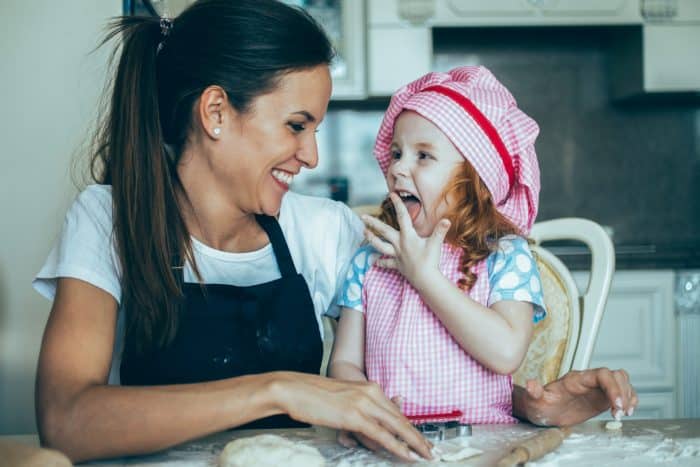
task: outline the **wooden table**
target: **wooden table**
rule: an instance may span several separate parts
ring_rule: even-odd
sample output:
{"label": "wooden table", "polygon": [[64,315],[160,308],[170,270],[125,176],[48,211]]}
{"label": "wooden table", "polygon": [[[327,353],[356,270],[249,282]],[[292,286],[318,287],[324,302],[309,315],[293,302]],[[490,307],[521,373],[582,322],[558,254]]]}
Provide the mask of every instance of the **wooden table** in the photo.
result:
{"label": "wooden table", "polygon": [[[557,451],[546,456],[531,466],[629,466],[640,467],[670,464],[677,466],[700,466],[700,419],[668,419],[664,420],[624,420],[622,431],[612,432],[604,430],[604,421],[594,420],[574,427],[572,434]],[[347,449],[335,443],[334,431],[322,428],[293,430],[246,430],[222,432],[178,446],[157,454],[89,463],[84,465],[99,466],[216,466],[218,456],[224,445],[232,439],[264,433],[273,433],[317,447],[328,461],[328,466],[334,466],[343,461],[345,466],[382,465],[406,465],[394,461],[390,456],[375,454],[363,449]],[[459,463],[436,463],[428,465],[453,465],[486,466],[492,465],[516,443],[542,429],[528,424],[511,425],[483,425],[474,427],[470,446],[483,450],[484,454]],[[0,437],[0,438],[38,445],[36,436]]]}

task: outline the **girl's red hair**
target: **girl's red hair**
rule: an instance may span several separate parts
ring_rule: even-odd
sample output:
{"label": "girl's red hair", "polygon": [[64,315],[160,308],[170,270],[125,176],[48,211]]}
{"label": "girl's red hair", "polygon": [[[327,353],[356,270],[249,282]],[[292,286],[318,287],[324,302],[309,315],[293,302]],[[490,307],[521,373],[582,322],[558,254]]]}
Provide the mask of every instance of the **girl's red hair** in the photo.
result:
{"label": "girl's red hair", "polygon": [[[470,163],[465,161],[444,190],[443,196],[448,202],[448,210],[444,217],[450,221],[451,225],[446,237],[447,242],[462,249],[461,271],[465,277],[460,279],[458,285],[462,290],[469,291],[477,280],[477,275],[470,269],[490,255],[496,246],[499,238],[509,234],[521,235],[520,230],[498,211],[486,186]],[[388,197],[382,203],[379,219],[398,230],[399,228],[392,202]]]}

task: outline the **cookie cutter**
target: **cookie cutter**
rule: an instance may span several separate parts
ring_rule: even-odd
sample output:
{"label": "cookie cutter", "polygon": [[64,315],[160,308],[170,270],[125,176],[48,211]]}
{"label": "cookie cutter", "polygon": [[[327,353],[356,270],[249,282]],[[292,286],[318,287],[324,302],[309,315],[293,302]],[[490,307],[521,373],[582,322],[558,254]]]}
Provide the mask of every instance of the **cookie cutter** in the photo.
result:
{"label": "cookie cutter", "polygon": [[412,415],[406,417],[415,425],[417,430],[422,433],[424,437],[434,442],[463,437],[472,436],[472,428],[470,424],[464,424],[459,421],[462,416],[461,411],[457,410],[447,413]]}

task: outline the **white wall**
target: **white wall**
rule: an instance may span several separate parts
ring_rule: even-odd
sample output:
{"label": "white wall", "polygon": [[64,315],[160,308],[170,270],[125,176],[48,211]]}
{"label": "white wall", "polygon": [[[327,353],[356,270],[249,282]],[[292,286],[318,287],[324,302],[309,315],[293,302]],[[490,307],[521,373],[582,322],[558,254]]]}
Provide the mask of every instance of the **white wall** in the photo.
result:
{"label": "white wall", "polygon": [[97,110],[97,101],[103,87],[107,49],[92,54],[108,17],[120,14],[122,0],[0,0],[0,434],[29,433],[36,431],[34,419],[34,379],[40,341],[51,304],[32,290],[31,281],[43,262],[61,225],[64,214],[76,191],[71,174],[73,160],[85,160],[85,154],[77,154],[85,141]]}

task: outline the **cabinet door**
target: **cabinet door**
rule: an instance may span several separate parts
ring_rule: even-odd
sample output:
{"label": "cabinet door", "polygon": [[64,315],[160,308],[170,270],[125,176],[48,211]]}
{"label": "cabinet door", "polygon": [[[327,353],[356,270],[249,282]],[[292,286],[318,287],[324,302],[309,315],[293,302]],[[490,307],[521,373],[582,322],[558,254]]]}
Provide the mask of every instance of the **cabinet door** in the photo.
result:
{"label": "cabinet door", "polygon": [[[638,396],[639,402],[631,418],[636,419],[652,419],[677,418],[676,407],[676,400],[675,393],[671,391],[667,392],[649,392],[639,391]],[[607,420],[611,420],[611,415],[610,411],[606,411],[595,417],[596,419]]]}
{"label": "cabinet door", "polygon": [[653,92],[683,91],[690,92],[698,92],[700,88],[700,53],[698,45],[700,41],[700,23],[692,24],[671,24],[645,24],[643,28],[643,61],[644,87],[646,91]]}
{"label": "cabinet door", "polygon": [[695,21],[695,22],[700,20],[700,3],[696,0],[678,0],[678,13],[675,19],[680,22],[687,21]]}
{"label": "cabinet door", "polygon": [[336,56],[330,67],[333,84],[332,98],[337,100],[344,99],[360,99],[366,97],[365,69],[365,2],[357,0],[282,0],[286,3],[302,7],[322,25],[337,52]]}
{"label": "cabinet door", "polygon": [[[614,369],[622,368],[629,372],[632,383],[637,391],[640,402],[634,414],[635,418],[674,418],[677,414],[677,320],[674,310],[673,294],[674,288],[674,271],[651,270],[647,271],[617,271],[614,276],[605,312],[602,320],[590,366],[595,367],[605,366]],[[574,277],[579,287],[587,285],[587,273],[575,273]],[[609,414],[600,416],[609,419]]]}
{"label": "cabinet door", "polygon": [[[617,271],[614,276],[605,312],[600,326],[594,351],[591,361],[591,367],[606,366],[614,369],[623,368],[629,372],[636,388],[640,390],[659,391],[676,389],[676,317],[674,313],[673,292],[674,271]],[[586,284],[586,274],[577,273],[573,275],[580,286]]]}
{"label": "cabinet door", "polygon": [[333,91],[332,98],[337,99],[357,99],[366,97],[365,48],[365,35],[366,31],[364,1],[352,0],[340,0],[339,5],[339,29],[334,40],[338,58],[331,64],[331,73],[333,81]]}
{"label": "cabinet door", "polygon": [[431,67],[432,45],[431,29],[419,27],[400,27],[383,26],[370,28],[368,32],[368,88],[370,96],[385,96],[393,94],[398,88],[430,71]]}
{"label": "cabinet door", "polygon": [[674,392],[648,393],[642,392],[638,394],[639,400],[639,404],[633,415],[633,418],[646,419],[671,418],[676,418],[676,398]]}

